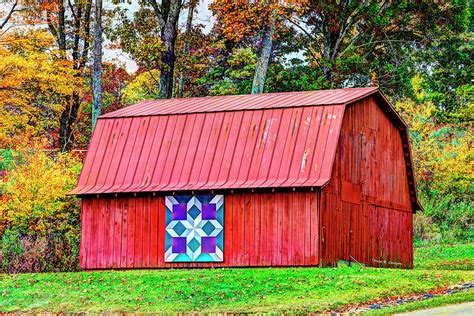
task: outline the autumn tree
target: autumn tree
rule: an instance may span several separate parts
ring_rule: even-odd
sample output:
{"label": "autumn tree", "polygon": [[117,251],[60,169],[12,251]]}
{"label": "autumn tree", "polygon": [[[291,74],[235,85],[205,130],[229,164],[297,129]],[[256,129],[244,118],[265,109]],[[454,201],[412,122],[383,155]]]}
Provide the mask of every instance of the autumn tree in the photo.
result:
{"label": "autumn tree", "polygon": [[[119,109],[128,104],[128,99],[125,95],[126,88],[130,85],[131,77],[125,69],[120,63],[102,62],[101,91],[101,113],[105,114]],[[92,134],[93,91],[89,89],[85,89],[82,94],[82,102],[81,110],[78,115],[74,130],[74,149],[86,150]],[[92,86],[93,69],[89,67],[86,71],[85,87]]]}
{"label": "autumn tree", "polygon": [[267,0],[261,1],[249,1],[241,0],[237,1],[231,0],[215,0],[210,6],[216,17],[217,21],[216,30],[224,36],[227,41],[235,43],[251,39],[256,43],[257,49],[257,61],[252,84],[251,93],[262,93],[264,89],[265,81],[273,49],[274,36],[284,27],[283,19],[288,13],[287,3],[280,1]]}
{"label": "autumn tree", "polygon": [[[445,28],[443,33],[433,39],[429,46],[413,54],[413,59],[416,66],[416,75],[424,92],[422,98],[416,98],[420,102],[431,102],[437,107],[433,114],[443,123],[456,122],[472,122],[474,86],[472,79],[474,68],[472,61],[474,57],[474,37],[472,24],[472,11],[465,5],[463,9],[458,8],[455,18],[459,21],[453,27]],[[462,2],[458,5],[462,7]]]}
{"label": "autumn tree", "polygon": [[[75,83],[82,82],[83,78],[89,58],[89,53],[92,40],[91,32],[92,12],[93,5],[92,0],[73,0],[69,1],[61,0],[57,1],[49,1],[36,3],[30,5],[35,9],[28,15],[27,19],[36,24],[46,25],[48,30],[54,37],[59,50],[58,57],[66,61],[70,61],[72,69],[76,74]],[[65,102],[66,106],[61,114],[60,119],[58,147],[63,150],[67,150],[71,148],[74,142],[73,129],[76,122],[82,101],[82,96],[76,89],[72,94],[66,97]]]}
{"label": "autumn tree", "polygon": [[29,140],[47,138],[51,147],[55,147],[56,139],[56,132],[59,128],[60,119],[67,105],[66,100],[75,93],[79,94],[78,88],[76,81],[77,74],[70,61],[64,60],[56,57],[61,53],[56,47],[53,36],[44,31],[38,30],[30,31],[12,31],[0,38],[0,115],[1,119],[0,148],[15,148],[18,144],[25,143]]}
{"label": "autumn tree", "polygon": [[119,7],[116,10],[116,15],[117,21],[109,31],[109,34],[113,40],[118,42],[120,48],[131,55],[137,62],[140,66],[149,70],[158,69],[160,73],[159,78],[154,78],[155,83],[159,86],[159,93],[158,98],[171,98],[173,95],[174,73],[176,60],[176,41],[178,34],[178,20],[183,7],[185,4],[185,0],[168,0],[164,1],[152,0],[139,0],[136,4],[138,5],[138,9],[131,18],[127,15],[127,11]]}

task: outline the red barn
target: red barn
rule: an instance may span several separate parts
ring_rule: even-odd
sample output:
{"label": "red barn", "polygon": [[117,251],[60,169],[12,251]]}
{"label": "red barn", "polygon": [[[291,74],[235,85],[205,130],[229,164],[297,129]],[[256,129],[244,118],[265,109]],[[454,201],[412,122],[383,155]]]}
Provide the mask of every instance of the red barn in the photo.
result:
{"label": "red barn", "polygon": [[413,267],[412,214],[419,209],[406,125],[377,88],[355,88],[350,89],[145,101],[102,116],[98,120],[77,186],[71,193],[82,197],[80,262],[83,269],[142,268],[284,266],[335,266],[339,260],[363,263],[368,266]]}

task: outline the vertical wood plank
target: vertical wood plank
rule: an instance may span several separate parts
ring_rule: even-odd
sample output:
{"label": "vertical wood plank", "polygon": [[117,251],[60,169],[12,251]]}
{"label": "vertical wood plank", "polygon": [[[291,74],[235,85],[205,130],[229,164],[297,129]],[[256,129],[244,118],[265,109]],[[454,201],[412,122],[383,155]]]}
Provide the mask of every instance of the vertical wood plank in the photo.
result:
{"label": "vertical wood plank", "polygon": [[293,192],[293,211],[292,230],[293,240],[292,244],[293,248],[293,264],[300,265],[304,264],[303,258],[304,250],[304,233],[305,229],[304,212],[304,192]]}
{"label": "vertical wood plank", "polygon": [[125,198],[122,199],[122,216],[121,239],[121,245],[120,264],[120,268],[124,268],[128,267],[128,238],[129,222],[128,218],[129,210],[129,199],[125,197]]}
{"label": "vertical wood plank", "polygon": [[133,256],[134,260],[134,267],[143,267],[143,198],[139,197],[134,198],[135,202],[134,212],[135,226],[135,236],[133,241],[134,245],[134,252]]}
{"label": "vertical wood plank", "polygon": [[87,198],[83,198],[81,204],[81,228],[80,251],[80,264],[81,268],[85,269],[89,268],[88,262],[89,256],[90,245],[91,223],[91,200]]}
{"label": "vertical wood plank", "polygon": [[291,194],[283,193],[283,202],[282,209],[283,207],[282,226],[282,265],[285,266],[289,265],[291,258],[291,249],[290,245],[291,239],[291,205],[292,207],[291,200]]}
{"label": "vertical wood plank", "polygon": [[271,266],[274,264],[274,254],[277,250],[275,241],[276,237],[276,219],[275,198],[275,194],[270,193],[266,195],[266,206],[264,214],[262,216],[262,223],[264,223],[265,229],[265,233],[261,234],[265,237],[263,237],[266,241],[265,258],[264,265]]}
{"label": "vertical wood plank", "polygon": [[234,255],[234,262],[238,265],[244,264],[245,258],[245,205],[244,194],[236,194],[235,199],[235,210],[233,218],[234,234],[233,232],[234,238],[234,245],[233,243],[234,249],[233,253]]}
{"label": "vertical wood plank", "polygon": [[224,255],[224,261],[222,266],[226,266],[226,264],[230,265],[234,264],[233,251],[233,245],[234,241],[233,234],[233,217],[234,203],[235,194],[229,194],[224,196]]}
{"label": "vertical wood plank", "polygon": [[106,209],[104,225],[105,234],[104,247],[104,255],[105,259],[103,263],[106,268],[111,268],[112,266],[114,239],[114,211],[116,199],[107,199],[106,204]]}
{"label": "vertical wood plank", "polygon": [[244,223],[243,227],[244,231],[244,260],[247,265],[251,265],[251,259],[250,257],[252,252],[251,249],[254,245],[254,238],[253,240],[255,226],[254,227],[253,196],[252,194],[244,194]]}
{"label": "vertical wood plank", "polygon": [[263,200],[262,198],[262,194],[253,194],[254,197],[253,202],[254,208],[253,206],[254,216],[254,237],[252,250],[253,264],[255,266],[260,266],[262,263],[263,252],[262,251],[262,245],[264,241],[261,238],[262,229],[261,228],[261,214],[263,206],[262,204]]}
{"label": "vertical wood plank", "polygon": [[129,198],[128,223],[127,250],[127,267],[132,268],[130,267],[135,267],[135,245],[136,241],[135,237],[136,221],[135,217],[136,211],[136,199],[131,197]]}
{"label": "vertical wood plank", "polygon": [[143,221],[143,267],[150,267],[151,257],[151,205],[151,201],[150,196],[143,197],[143,212],[144,216]]}
{"label": "vertical wood plank", "polygon": [[[149,201],[150,205],[150,267],[154,267],[158,266],[158,243],[160,242],[158,234],[158,222],[159,216],[158,201],[158,197],[152,196]],[[161,240],[162,242],[165,240]]]}
{"label": "vertical wood plank", "polygon": [[283,196],[281,193],[277,193],[276,196],[276,233],[277,237],[276,239],[278,252],[275,255],[275,261],[274,261],[276,265],[282,265],[283,247]]}
{"label": "vertical wood plank", "polygon": [[98,198],[92,198],[91,221],[91,232],[89,258],[88,263],[90,269],[98,268],[97,267],[98,242],[98,237],[99,229],[98,225],[100,213],[100,207]]}
{"label": "vertical wood plank", "polygon": [[120,268],[120,262],[122,234],[122,218],[123,206],[122,208],[123,199],[116,197],[113,210],[114,219],[113,230],[114,228],[113,247],[113,251],[112,268]]}
{"label": "vertical wood plank", "polygon": [[164,251],[165,229],[166,225],[165,220],[165,200],[163,196],[162,196],[155,198],[157,199],[158,207],[158,262],[158,266],[161,267],[165,266],[164,257]]}
{"label": "vertical wood plank", "polygon": [[107,200],[106,200],[99,198],[98,199],[99,206],[98,211],[98,221],[97,244],[97,267],[99,268],[103,268],[105,267],[104,263],[105,259],[104,255],[105,241],[105,221],[106,215],[105,215],[107,207]]}
{"label": "vertical wood plank", "polygon": [[310,192],[310,207],[309,211],[310,215],[310,234],[309,238],[310,248],[310,265],[314,266],[319,264],[320,250],[320,229],[319,220],[320,216],[319,205],[319,196],[320,198],[319,192]]}

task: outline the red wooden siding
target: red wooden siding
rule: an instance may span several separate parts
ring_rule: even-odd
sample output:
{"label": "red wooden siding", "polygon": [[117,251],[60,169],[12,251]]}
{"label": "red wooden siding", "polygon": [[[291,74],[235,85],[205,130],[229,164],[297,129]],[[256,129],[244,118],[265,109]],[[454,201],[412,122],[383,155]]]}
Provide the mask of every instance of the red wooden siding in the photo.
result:
{"label": "red wooden siding", "polygon": [[331,181],[322,191],[321,217],[322,241],[321,248],[323,265],[334,265],[339,260],[356,261],[375,266],[412,267],[412,202],[410,197],[403,143],[400,132],[392,123],[373,98],[366,98],[347,107],[344,117]]}
{"label": "red wooden siding", "polygon": [[81,267],[85,269],[130,268],[198,267],[241,266],[315,266],[319,264],[319,229],[318,192],[308,192],[264,193],[242,193],[225,195],[224,214],[224,261],[220,263],[164,263],[165,209],[163,196],[126,197],[92,197],[84,198],[82,203],[81,250],[80,257]]}

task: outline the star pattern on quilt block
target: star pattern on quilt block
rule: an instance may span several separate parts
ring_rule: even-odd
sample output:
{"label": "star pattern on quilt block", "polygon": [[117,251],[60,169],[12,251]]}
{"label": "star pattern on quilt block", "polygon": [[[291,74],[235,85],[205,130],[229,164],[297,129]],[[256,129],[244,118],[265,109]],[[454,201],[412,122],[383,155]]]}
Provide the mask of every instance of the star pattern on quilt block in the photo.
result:
{"label": "star pattern on quilt block", "polygon": [[224,205],[224,199],[223,195],[196,195],[192,196],[165,196],[166,214],[165,245],[165,262],[223,262]]}

